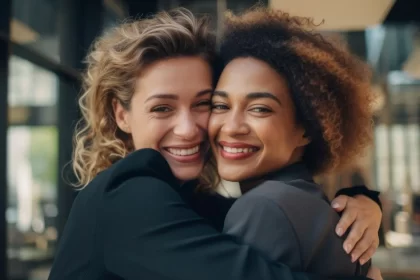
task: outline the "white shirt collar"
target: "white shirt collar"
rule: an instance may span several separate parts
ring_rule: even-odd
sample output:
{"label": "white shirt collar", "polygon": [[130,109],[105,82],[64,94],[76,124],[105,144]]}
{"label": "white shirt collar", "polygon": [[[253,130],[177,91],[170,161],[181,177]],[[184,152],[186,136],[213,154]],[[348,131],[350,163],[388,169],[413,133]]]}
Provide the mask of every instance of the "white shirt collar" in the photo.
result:
{"label": "white shirt collar", "polygon": [[216,192],[225,197],[237,198],[241,196],[242,194],[239,183],[238,182],[234,182],[223,180],[221,180],[221,181],[217,187],[216,190]]}

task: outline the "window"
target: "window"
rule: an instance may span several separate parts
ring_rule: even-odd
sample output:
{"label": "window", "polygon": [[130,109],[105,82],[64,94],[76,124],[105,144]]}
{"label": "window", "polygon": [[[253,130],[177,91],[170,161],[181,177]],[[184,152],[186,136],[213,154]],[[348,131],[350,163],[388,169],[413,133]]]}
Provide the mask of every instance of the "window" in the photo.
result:
{"label": "window", "polygon": [[58,14],[59,16],[58,10],[60,1],[42,0],[35,1],[27,0],[12,0],[12,7],[11,30],[11,37],[12,41],[27,47],[48,57],[59,62]]}
{"label": "window", "polygon": [[6,215],[8,235],[8,245],[9,271],[11,279],[25,279],[31,275],[33,269],[36,269],[39,263],[52,258],[57,237],[56,223],[57,211],[58,142],[57,127],[55,126],[57,97],[58,79],[55,74],[38,67],[27,61],[17,57],[11,56],[9,63],[10,68],[8,101],[9,109],[9,127],[7,133],[7,144],[8,154],[7,163],[8,185],[8,205]]}

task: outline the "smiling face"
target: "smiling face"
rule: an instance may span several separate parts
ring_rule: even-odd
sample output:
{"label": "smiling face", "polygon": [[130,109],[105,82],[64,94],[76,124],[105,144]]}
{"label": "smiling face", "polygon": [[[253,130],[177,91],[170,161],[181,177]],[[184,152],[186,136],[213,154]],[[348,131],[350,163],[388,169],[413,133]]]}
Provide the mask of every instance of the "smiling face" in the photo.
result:
{"label": "smiling face", "polygon": [[132,136],[135,149],[151,148],[160,152],[168,162],[174,175],[182,181],[194,179],[198,176],[203,167],[205,153],[208,149],[207,138],[207,128],[210,111],[210,102],[212,90],[212,74],[210,66],[205,60],[199,57],[181,57],[157,61],[145,68],[138,79],[134,94],[130,104],[130,108],[124,108],[116,99],[113,104],[116,122],[119,128]]}
{"label": "smiling face", "polygon": [[213,97],[213,109],[209,124],[209,130],[210,140],[216,157],[219,173],[222,179],[233,181],[239,181],[266,174],[291,164],[300,160],[305,146],[310,142],[304,137],[305,131],[295,120],[295,110],[286,80],[265,62],[252,58],[237,58],[230,62],[223,71]]}

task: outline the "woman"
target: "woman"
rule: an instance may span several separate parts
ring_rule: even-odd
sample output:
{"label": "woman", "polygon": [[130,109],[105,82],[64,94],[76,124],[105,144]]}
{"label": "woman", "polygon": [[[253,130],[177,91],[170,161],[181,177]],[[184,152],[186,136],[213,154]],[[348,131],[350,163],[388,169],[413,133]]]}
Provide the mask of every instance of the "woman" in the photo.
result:
{"label": "woman", "polygon": [[88,57],[88,68],[85,77],[85,90],[80,102],[83,115],[83,124],[77,132],[74,159],[74,167],[81,186],[85,186],[75,200],[65,229],[62,235],[50,276],[50,280],[83,279],[175,279],[180,280],[213,279],[320,279],[317,275],[294,272],[284,265],[267,260],[251,247],[234,242],[230,236],[222,234],[196,213],[186,201],[191,193],[186,194],[179,184],[195,178],[200,174],[208,148],[207,137],[207,124],[210,113],[210,101],[213,85],[211,64],[214,56],[214,37],[209,31],[209,25],[205,19],[197,19],[187,10],[179,9],[169,13],[163,12],[149,19],[123,24],[98,40]]}
{"label": "woman", "polygon": [[[332,277],[358,275],[364,273],[356,262],[362,252],[354,251],[351,257],[343,250],[343,241],[334,230],[339,217],[331,208],[320,187],[313,181],[312,177],[343,166],[359,155],[370,142],[372,134],[372,97],[368,72],[364,70],[364,64],[355,59],[346,51],[327,41],[318,34],[310,30],[314,27],[309,19],[290,16],[284,13],[263,8],[256,8],[238,16],[230,15],[227,21],[220,54],[225,65],[213,96],[213,109],[209,125],[209,135],[221,178],[230,181],[241,182],[241,191],[247,193],[235,202],[227,214],[223,231],[260,250],[272,259],[286,264],[295,271],[305,271]],[[370,248],[360,260],[360,264],[366,264],[368,252],[374,252],[379,244],[372,240],[367,244]],[[349,253],[354,245],[352,235],[344,244],[344,249]]]}

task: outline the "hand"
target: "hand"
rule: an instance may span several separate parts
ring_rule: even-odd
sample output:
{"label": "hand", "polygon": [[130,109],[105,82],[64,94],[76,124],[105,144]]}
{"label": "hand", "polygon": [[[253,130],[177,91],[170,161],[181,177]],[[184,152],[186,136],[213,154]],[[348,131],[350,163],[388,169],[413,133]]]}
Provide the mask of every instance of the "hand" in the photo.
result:
{"label": "hand", "polygon": [[375,280],[383,280],[380,270],[376,267],[372,266],[372,268],[371,266],[368,272],[367,277],[372,279]]}
{"label": "hand", "polygon": [[379,244],[379,239],[378,232],[381,224],[382,214],[380,207],[374,201],[367,197],[362,195],[358,195],[353,198],[345,195],[340,195],[332,201],[332,207],[338,212],[344,211],[340,220],[336,228],[337,235],[342,236],[349,228],[351,225],[351,229],[343,245],[344,250],[349,254],[351,253],[353,263],[358,259],[362,265],[368,261],[374,254]]}

